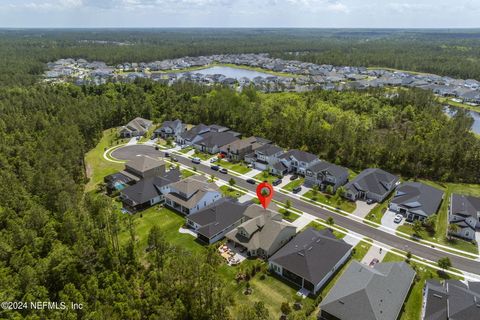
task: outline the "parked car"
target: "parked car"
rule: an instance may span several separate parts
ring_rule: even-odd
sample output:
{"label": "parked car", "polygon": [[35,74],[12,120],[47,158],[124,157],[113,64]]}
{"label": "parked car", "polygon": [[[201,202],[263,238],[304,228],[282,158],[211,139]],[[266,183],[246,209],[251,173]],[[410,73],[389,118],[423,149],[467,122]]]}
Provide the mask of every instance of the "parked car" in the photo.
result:
{"label": "parked car", "polygon": [[301,191],[302,189],[302,187],[300,186],[296,186],[298,187],[293,188],[292,192],[296,194],[297,193]]}
{"label": "parked car", "polygon": [[292,181],[298,179],[298,175],[295,174],[291,176],[290,179]]}
{"label": "parked car", "polygon": [[369,265],[371,267],[375,266],[378,262],[379,264],[379,260],[377,258],[373,258],[375,259],[372,259]]}
{"label": "parked car", "polygon": [[217,171],[221,168],[217,165],[212,165],[211,168],[212,170]]}
{"label": "parked car", "polygon": [[218,159],[219,158],[215,157],[211,159],[210,158],[210,163],[213,163],[218,161]]}
{"label": "parked car", "polygon": [[170,158],[173,160],[171,161],[178,162],[178,158],[174,157]]}
{"label": "parked car", "polygon": [[228,170],[224,168],[222,168],[218,171],[223,174],[227,174],[228,172]]}
{"label": "parked car", "polygon": [[157,146],[155,146],[155,150],[157,150],[158,152],[159,148],[158,146]]}
{"label": "parked car", "polygon": [[201,163],[201,159],[197,157],[193,158],[192,159],[192,163],[196,164],[200,164]]}
{"label": "parked car", "polygon": [[256,181],[253,179],[247,179],[246,182],[252,184],[256,184]]}
{"label": "parked car", "polygon": [[367,199],[366,203],[370,205],[376,202],[372,199]]}
{"label": "parked car", "polygon": [[272,185],[275,186],[277,186],[281,184],[282,183],[282,179],[278,179],[274,181],[273,181]]}
{"label": "parked car", "polygon": [[165,152],[164,155],[164,157],[170,157],[170,154],[167,152]]}
{"label": "parked car", "polygon": [[394,223],[399,223],[403,220],[403,216],[401,214],[397,214],[394,219]]}

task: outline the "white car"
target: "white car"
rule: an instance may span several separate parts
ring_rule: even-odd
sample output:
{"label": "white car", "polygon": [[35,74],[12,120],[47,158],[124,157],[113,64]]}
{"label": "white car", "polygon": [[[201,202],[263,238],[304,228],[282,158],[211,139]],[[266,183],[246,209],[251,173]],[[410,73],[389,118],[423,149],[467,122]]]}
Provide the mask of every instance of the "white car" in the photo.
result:
{"label": "white car", "polygon": [[218,159],[219,158],[215,157],[210,159],[210,163],[214,163],[218,161]]}
{"label": "white car", "polygon": [[403,217],[401,214],[397,214],[394,219],[395,224],[396,223],[400,223],[402,221]]}

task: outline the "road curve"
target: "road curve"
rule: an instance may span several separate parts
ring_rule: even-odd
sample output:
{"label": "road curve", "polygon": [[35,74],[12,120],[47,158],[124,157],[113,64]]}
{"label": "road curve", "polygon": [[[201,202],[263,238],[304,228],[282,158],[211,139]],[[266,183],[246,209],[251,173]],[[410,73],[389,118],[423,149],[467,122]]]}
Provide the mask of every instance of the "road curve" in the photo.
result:
{"label": "road curve", "polygon": [[[286,194],[275,192],[274,199],[283,203],[288,199],[291,203],[293,207],[309,214],[325,220],[332,217],[337,225],[366,237],[370,238],[389,246],[404,251],[409,251],[415,256],[433,261],[437,261],[441,258],[448,256],[452,263],[453,267],[474,274],[480,275],[480,262],[448,253],[435,250],[427,246],[416,243],[362,223],[348,218],[342,215],[313,205]],[[139,155],[145,155],[156,158],[163,156],[163,151],[154,149],[154,147],[145,145],[132,145],[118,148],[111,153],[112,157],[119,160],[130,160]],[[248,183],[243,179],[229,174],[222,174],[217,171],[212,170],[209,166],[202,164],[195,164],[196,168],[200,171],[207,173],[227,182],[232,178],[236,181],[236,185],[242,188],[255,192],[255,186]],[[187,166],[192,166],[191,161],[185,157],[177,156],[178,162]]]}

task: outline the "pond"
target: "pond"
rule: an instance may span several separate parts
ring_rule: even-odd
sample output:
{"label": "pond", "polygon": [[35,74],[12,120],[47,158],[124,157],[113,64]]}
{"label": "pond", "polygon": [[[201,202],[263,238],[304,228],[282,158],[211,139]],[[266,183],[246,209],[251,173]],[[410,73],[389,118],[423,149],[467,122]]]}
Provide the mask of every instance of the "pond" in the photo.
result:
{"label": "pond", "polygon": [[256,77],[261,77],[265,78],[266,77],[272,76],[272,74],[241,68],[237,68],[224,66],[213,66],[208,68],[192,71],[192,73],[197,73],[205,75],[210,75],[219,74],[223,75],[228,78],[233,78],[237,80],[244,77],[251,80]]}
{"label": "pond", "polygon": [[[473,111],[469,110],[468,112],[473,119],[474,121],[472,127],[472,131],[476,133],[476,134],[480,134],[480,113]],[[446,106],[445,109],[445,113],[449,116],[453,116],[457,110],[457,108],[450,106]]]}

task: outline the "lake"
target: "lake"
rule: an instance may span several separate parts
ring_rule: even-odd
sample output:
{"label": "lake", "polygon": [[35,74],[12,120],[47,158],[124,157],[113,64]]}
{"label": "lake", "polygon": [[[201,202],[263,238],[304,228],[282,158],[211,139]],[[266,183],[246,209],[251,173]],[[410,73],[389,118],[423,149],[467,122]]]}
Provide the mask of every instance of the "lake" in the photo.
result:
{"label": "lake", "polygon": [[268,77],[273,75],[266,73],[247,69],[230,67],[222,66],[213,66],[208,68],[192,71],[192,73],[199,73],[205,75],[209,75],[220,74],[225,76],[229,78],[239,79],[245,77],[251,80],[256,77],[264,77],[262,78]]}
{"label": "lake", "polygon": [[[473,111],[469,110],[468,112],[471,116],[473,118],[474,122],[472,126],[472,131],[478,134],[480,134],[480,113]],[[455,107],[447,106],[445,108],[445,113],[450,116],[453,116],[455,113],[457,109]]]}

